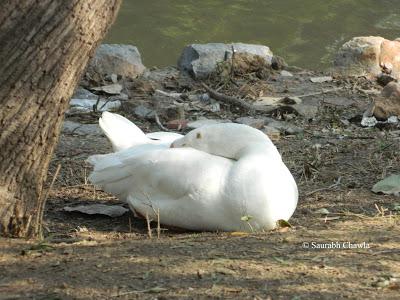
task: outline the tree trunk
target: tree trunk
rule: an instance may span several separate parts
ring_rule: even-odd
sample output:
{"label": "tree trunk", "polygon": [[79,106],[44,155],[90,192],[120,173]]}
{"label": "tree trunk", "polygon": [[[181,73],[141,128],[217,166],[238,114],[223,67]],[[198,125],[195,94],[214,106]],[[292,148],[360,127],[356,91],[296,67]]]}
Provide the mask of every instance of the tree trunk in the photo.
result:
{"label": "tree trunk", "polygon": [[58,139],[65,111],[68,107],[69,101],[89,59],[115,18],[122,0],[0,0],[0,174],[0,235],[18,237],[34,237],[38,235],[43,211],[43,185],[45,181],[49,163]]}

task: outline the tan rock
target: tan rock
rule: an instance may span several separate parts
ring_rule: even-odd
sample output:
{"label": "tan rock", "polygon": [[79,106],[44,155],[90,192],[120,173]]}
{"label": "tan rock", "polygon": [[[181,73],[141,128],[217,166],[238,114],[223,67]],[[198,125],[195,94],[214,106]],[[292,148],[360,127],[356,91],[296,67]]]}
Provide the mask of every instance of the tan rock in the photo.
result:
{"label": "tan rock", "polygon": [[396,78],[400,78],[400,40],[391,41],[387,40],[384,40],[381,45],[379,61],[380,61],[380,66],[383,72],[391,75]]}
{"label": "tan rock", "polygon": [[356,37],[344,44],[338,52],[335,58],[334,65],[336,69],[341,73],[352,76],[363,76],[374,77],[383,73],[390,74],[396,79],[400,79],[400,40],[391,41],[380,37],[368,36],[370,37]]}

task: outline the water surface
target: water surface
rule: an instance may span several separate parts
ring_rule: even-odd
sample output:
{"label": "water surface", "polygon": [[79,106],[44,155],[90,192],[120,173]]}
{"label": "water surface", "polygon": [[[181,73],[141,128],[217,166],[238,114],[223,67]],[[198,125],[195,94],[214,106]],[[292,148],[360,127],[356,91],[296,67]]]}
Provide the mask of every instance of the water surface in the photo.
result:
{"label": "water surface", "polygon": [[111,43],[124,43],[136,45],[139,49],[146,66],[160,66],[175,65],[181,51],[185,44],[215,42],[239,42],[263,44],[269,46],[274,53],[284,57],[290,64],[313,69],[320,69],[330,65],[332,55],[341,44],[355,36],[378,35],[393,39],[400,36],[400,0],[125,0],[116,22],[104,42]]}

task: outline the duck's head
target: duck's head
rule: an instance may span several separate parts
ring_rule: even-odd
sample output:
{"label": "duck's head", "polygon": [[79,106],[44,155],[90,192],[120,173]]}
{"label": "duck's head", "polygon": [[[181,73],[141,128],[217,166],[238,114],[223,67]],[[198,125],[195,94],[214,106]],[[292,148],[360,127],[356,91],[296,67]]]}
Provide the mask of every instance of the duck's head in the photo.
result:
{"label": "duck's head", "polygon": [[264,133],[256,129],[246,125],[233,123],[222,123],[220,124],[207,125],[191,131],[183,137],[174,141],[171,145],[171,148],[185,147],[189,147],[212,154],[233,159],[238,159],[243,153],[243,151],[256,147],[260,147],[268,151],[279,154],[272,142]]}

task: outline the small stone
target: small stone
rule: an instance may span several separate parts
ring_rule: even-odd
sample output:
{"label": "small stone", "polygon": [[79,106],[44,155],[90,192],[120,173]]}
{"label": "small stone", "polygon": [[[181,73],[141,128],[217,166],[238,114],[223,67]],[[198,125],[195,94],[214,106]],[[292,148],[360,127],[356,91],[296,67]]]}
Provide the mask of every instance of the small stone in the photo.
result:
{"label": "small stone", "polygon": [[117,83],[118,81],[118,76],[115,74],[111,74],[110,79],[111,77],[111,81],[114,83]]}
{"label": "small stone", "polygon": [[322,208],[317,210],[316,209],[315,213],[320,214],[327,215],[331,213],[325,208]]}
{"label": "small stone", "polygon": [[376,283],[376,286],[379,287],[385,287],[389,286],[390,283],[389,280],[382,280],[384,281],[380,281]]}
{"label": "small stone", "polygon": [[310,81],[314,83],[318,83],[329,82],[333,80],[334,79],[330,76],[324,76],[320,77],[312,77],[311,76]]}
{"label": "small stone", "polygon": [[212,101],[212,103],[210,105],[210,110],[213,112],[219,112],[220,110],[220,103],[216,101]]}
{"label": "small stone", "polygon": [[281,76],[284,77],[293,77],[293,74],[291,72],[284,70],[283,69],[280,73]]}
{"label": "small stone", "polygon": [[208,93],[205,93],[201,94],[199,98],[201,99],[199,100],[206,103],[210,101],[210,97]]}

